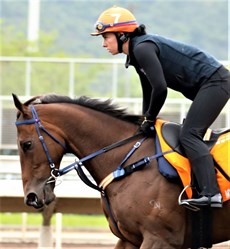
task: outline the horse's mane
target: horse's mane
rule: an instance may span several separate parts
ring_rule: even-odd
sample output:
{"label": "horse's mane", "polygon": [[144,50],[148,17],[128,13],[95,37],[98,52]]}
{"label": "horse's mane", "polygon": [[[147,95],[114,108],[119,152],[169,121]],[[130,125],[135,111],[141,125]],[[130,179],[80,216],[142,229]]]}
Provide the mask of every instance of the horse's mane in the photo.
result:
{"label": "horse's mane", "polygon": [[141,117],[137,115],[131,115],[127,113],[126,109],[120,107],[116,104],[112,103],[112,99],[103,100],[99,99],[95,99],[84,96],[82,96],[78,98],[73,99],[67,96],[60,95],[54,94],[48,94],[46,95],[45,95],[34,97],[24,103],[25,105],[36,104],[40,104],[61,103],[67,103],[79,105],[98,111],[99,111],[119,119],[137,124],[140,124],[141,120]]}

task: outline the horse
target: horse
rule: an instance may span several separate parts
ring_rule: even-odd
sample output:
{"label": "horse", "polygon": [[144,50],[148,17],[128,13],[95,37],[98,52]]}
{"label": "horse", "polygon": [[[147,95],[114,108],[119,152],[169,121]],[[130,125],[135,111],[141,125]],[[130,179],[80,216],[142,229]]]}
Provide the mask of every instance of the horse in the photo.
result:
{"label": "horse", "polygon": [[[60,164],[64,153],[73,153],[81,161],[73,163],[68,170],[80,168],[83,164],[95,181],[94,188],[99,189],[102,183],[119,165],[123,168],[129,165],[137,165],[133,162],[141,162],[141,159],[155,154],[155,141],[153,137],[147,137],[138,132],[140,123],[140,116],[130,115],[125,110],[112,103],[110,99],[103,101],[82,96],[75,99],[60,95],[50,94],[34,97],[23,103],[13,94],[14,104],[18,111],[16,120],[17,130],[17,140],[20,160],[25,201],[27,205],[37,208],[50,204],[55,200],[54,189],[56,180],[61,173]],[[169,181],[159,173],[157,159],[149,161],[147,166],[125,176],[113,181],[109,181],[106,187],[101,193],[101,205],[112,232],[119,239],[114,249],[183,249],[192,247],[192,228],[190,220],[190,210],[178,205],[178,197],[182,189],[182,184],[173,181]],[[211,235],[213,244],[230,240],[230,201],[223,203],[223,208],[213,209],[213,223],[215,227]]]}

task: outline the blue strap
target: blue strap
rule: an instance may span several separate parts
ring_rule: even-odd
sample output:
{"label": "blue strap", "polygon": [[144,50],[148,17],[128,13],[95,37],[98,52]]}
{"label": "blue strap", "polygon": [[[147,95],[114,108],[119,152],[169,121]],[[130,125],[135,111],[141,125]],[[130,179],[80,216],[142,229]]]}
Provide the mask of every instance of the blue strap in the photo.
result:
{"label": "blue strap", "polygon": [[35,109],[33,105],[31,107],[32,114],[35,121],[35,127],[40,141],[47,157],[49,164],[52,170],[55,166],[49,153],[48,149],[44,140],[43,136],[42,136],[39,127],[40,129],[41,124],[40,120],[39,120]]}
{"label": "blue strap", "polygon": [[152,160],[160,157],[166,154],[173,152],[173,150],[169,150],[167,151],[158,153],[150,157],[145,157],[134,163],[125,167],[126,168],[117,168],[113,173],[114,181],[116,178],[116,180],[132,173],[143,168],[143,167],[148,165]]}
{"label": "blue strap", "polygon": [[42,125],[39,118],[38,117],[35,107],[32,105],[30,106],[33,118],[32,119],[24,120],[19,120],[15,122],[16,127],[17,126],[24,125],[29,125],[34,124],[40,141],[44,150],[45,153],[51,169],[54,170],[55,170],[55,165],[52,160],[51,156],[50,156],[48,148],[42,135],[40,131],[41,130],[47,134],[49,136],[56,142],[61,145],[64,149],[66,152],[66,146],[56,138],[42,126]]}
{"label": "blue strap", "polygon": [[[97,151],[81,159],[76,162],[71,164],[60,170],[59,169],[59,174],[60,176],[68,172],[74,168],[77,172],[82,181],[87,185],[92,188],[97,190],[101,192],[103,191],[103,188],[98,187],[98,186],[91,182],[85,174],[83,170],[82,171],[83,162],[95,157],[109,150],[109,148],[111,149],[115,147],[115,144],[112,145]],[[141,139],[141,141],[136,142],[132,149],[129,152],[125,157],[118,167],[117,169],[117,173],[119,173],[123,171],[122,167],[123,165],[130,157],[141,145],[147,137],[145,137]],[[124,140],[123,140],[120,142],[116,143],[116,147],[119,146],[125,142],[129,141],[131,139],[129,138]],[[132,137],[131,137],[132,139],[134,138]]]}
{"label": "blue strap", "polygon": [[102,189],[88,179],[88,178],[82,169],[82,165],[83,167],[82,163],[80,163],[79,161],[75,163],[75,170],[77,171],[78,175],[83,182],[90,187],[101,192],[102,192]]}
{"label": "blue strap", "polygon": [[141,141],[136,142],[136,143],[133,147],[125,157],[117,168],[119,170],[120,168],[121,170],[123,165],[130,157],[141,145],[145,140],[147,137],[145,137],[141,139]]}
{"label": "blue strap", "polygon": [[22,125],[28,125],[26,124],[30,125],[28,124],[34,124],[36,122],[35,119],[30,119],[28,120],[19,120],[15,122],[16,127],[17,126]]}
{"label": "blue strap", "polygon": [[[123,140],[117,142],[113,144],[103,148],[86,156],[85,157],[80,159],[78,162],[83,164],[84,162],[89,160],[102,154],[108,152],[108,151],[118,147],[125,144],[134,139],[142,134],[143,133],[138,133],[134,135]],[[61,169],[59,169],[59,174],[60,176],[65,174],[74,169],[75,169],[76,162],[73,163]]]}
{"label": "blue strap", "polygon": [[[31,109],[33,117],[32,119],[26,120],[17,120],[15,123],[16,126],[25,125],[35,124],[37,126],[38,124],[39,129],[41,129],[43,131],[49,136],[56,142],[61,145],[64,149],[66,151],[67,149],[65,145],[56,138],[48,131],[43,127],[37,114],[35,107],[32,105],[31,104]],[[36,129],[37,131],[37,128]]]}

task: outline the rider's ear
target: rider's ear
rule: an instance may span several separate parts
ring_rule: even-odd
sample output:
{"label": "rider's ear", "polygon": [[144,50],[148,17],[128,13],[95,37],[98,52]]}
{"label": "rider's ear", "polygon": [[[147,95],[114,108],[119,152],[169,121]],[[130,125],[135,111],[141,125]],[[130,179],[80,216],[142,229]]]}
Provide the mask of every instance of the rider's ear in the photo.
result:
{"label": "rider's ear", "polygon": [[28,109],[28,107],[26,105],[22,104],[17,96],[18,95],[16,95],[12,93],[13,98],[15,107],[23,114],[26,114]]}

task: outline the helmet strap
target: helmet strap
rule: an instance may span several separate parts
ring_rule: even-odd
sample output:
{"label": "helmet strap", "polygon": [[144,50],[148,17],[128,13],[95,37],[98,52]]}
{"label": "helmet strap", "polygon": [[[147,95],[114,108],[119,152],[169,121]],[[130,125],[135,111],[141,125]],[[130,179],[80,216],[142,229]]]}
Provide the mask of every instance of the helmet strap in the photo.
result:
{"label": "helmet strap", "polygon": [[118,49],[119,54],[120,53],[124,52],[123,51],[122,47],[124,42],[122,40],[121,38],[120,40],[121,36],[125,36],[124,35],[119,33],[115,33],[116,39],[117,39]]}

